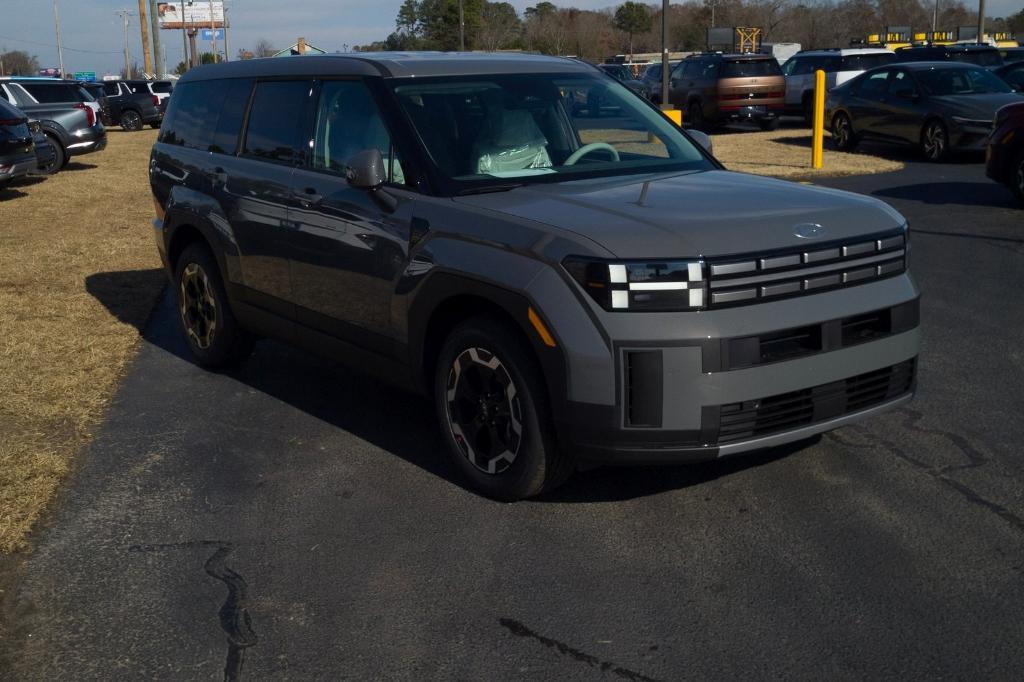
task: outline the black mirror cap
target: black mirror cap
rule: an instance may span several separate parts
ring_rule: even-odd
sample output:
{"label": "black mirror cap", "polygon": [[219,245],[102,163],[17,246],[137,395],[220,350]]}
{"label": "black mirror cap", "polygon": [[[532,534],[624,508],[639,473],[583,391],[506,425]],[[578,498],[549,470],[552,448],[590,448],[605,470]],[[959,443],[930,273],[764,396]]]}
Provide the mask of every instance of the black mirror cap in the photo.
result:
{"label": "black mirror cap", "polygon": [[377,148],[358,151],[348,159],[346,177],[350,185],[359,189],[375,190],[384,184],[386,180],[386,170],[381,153]]}

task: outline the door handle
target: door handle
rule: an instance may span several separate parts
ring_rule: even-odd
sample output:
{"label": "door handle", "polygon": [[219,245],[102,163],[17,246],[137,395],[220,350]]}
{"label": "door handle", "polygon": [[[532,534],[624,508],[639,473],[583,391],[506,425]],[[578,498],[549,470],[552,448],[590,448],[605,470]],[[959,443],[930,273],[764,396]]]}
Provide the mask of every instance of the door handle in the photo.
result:
{"label": "door handle", "polygon": [[293,189],[293,195],[295,197],[305,204],[309,205],[318,204],[322,201],[323,197],[314,187],[307,187],[303,189]]}

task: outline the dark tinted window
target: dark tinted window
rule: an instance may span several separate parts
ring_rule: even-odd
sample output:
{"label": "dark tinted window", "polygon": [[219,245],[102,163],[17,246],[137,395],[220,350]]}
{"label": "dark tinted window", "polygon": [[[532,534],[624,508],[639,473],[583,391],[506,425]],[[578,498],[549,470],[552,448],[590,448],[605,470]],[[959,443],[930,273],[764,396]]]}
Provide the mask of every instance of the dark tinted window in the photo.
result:
{"label": "dark tinted window", "polygon": [[983,66],[1000,66],[1003,62],[999,52],[995,49],[989,50],[981,50],[957,51],[951,52],[950,57],[953,60]]}
{"label": "dark tinted window", "polygon": [[114,82],[107,82],[102,85],[103,89],[107,96],[111,97],[116,96],[120,94],[119,87],[118,83]]}
{"label": "dark tinted window", "polygon": [[158,141],[208,151],[213,141],[221,108],[227,91],[224,80],[189,82],[179,86],[171,99],[161,129]]}
{"label": "dark tinted window", "polygon": [[935,96],[1009,93],[1013,90],[1002,80],[987,70],[975,67],[945,68],[937,68],[917,70],[916,75],[927,93]]}
{"label": "dark tinted window", "polygon": [[164,82],[154,82],[150,84],[152,92],[157,93],[163,94],[172,92],[172,84],[168,82],[162,81]]}
{"label": "dark tinted window", "polygon": [[226,93],[220,113],[214,138],[210,151],[222,153],[234,154],[237,148],[237,144],[249,99],[253,81],[249,79],[233,79],[223,84]]}
{"label": "dark tinted window", "polygon": [[311,81],[272,81],[257,84],[248,121],[244,153],[248,155],[283,162],[293,161],[301,152],[299,139],[311,87]]}
{"label": "dark tinted window", "polygon": [[1016,63],[1013,67],[1000,71],[1000,77],[1019,91],[1024,91],[1024,63]]}
{"label": "dark tinted window", "polygon": [[889,83],[888,90],[889,94],[899,97],[911,97],[917,93],[917,88],[912,79],[906,71],[897,71],[893,76]]}
{"label": "dark tinted window", "polygon": [[654,64],[646,68],[644,73],[644,77],[649,80],[660,79],[661,73],[661,64]]}
{"label": "dark tinted window", "polygon": [[739,77],[752,77],[781,75],[781,71],[777,61],[773,59],[753,59],[749,60],[729,60],[724,62],[720,77],[726,78]]}
{"label": "dark tinted window", "polygon": [[849,55],[841,58],[841,66],[835,70],[852,71],[862,71],[890,64],[896,61],[895,55],[890,53],[877,53],[873,54],[869,54]]}
{"label": "dark tinted window", "polygon": [[67,85],[28,81],[21,81],[18,83],[34,97],[38,102],[43,103],[78,102],[86,101],[83,96],[78,87],[72,84]]}
{"label": "dark tinted window", "polygon": [[862,97],[870,99],[875,99],[879,98],[886,92],[887,86],[887,81],[892,70],[884,69],[870,74],[862,80],[859,86],[858,94]]}

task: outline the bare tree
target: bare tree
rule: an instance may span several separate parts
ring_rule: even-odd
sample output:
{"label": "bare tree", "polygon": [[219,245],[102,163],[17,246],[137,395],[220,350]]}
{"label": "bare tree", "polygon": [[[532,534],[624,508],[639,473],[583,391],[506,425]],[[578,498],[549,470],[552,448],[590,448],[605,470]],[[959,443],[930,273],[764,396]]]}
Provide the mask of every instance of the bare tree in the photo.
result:
{"label": "bare tree", "polygon": [[278,50],[274,48],[271,42],[265,38],[260,38],[257,42],[254,51],[255,57],[269,57],[274,55]]}

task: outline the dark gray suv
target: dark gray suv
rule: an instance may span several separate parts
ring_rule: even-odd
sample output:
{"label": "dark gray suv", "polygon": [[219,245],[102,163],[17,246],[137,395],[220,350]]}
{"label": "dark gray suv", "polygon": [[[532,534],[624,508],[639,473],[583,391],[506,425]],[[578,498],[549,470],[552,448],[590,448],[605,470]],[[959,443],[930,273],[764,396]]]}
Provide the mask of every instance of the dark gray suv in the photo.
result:
{"label": "dark gray suv", "polygon": [[[898,406],[913,397],[918,346],[918,291],[907,270],[907,221],[887,205],[868,197],[728,172],[704,149],[707,137],[678,129],[660,111],[592,67],[574,60],[511,54],[363,54],[231,62],[192,70],[176,86],[150,163],[157,245],[174,286],[187,343],[199,364],[214,367],[243,360],[257,335],[278,338],[327,355],[433,397],[449,457],[475,489],[502,499],[524,498],[554,487],[575,469],[605,464],[675,463],[713,458],[799,440]],[[616,106],[616,116],[595,119],[571,106],[592,96]]]}

